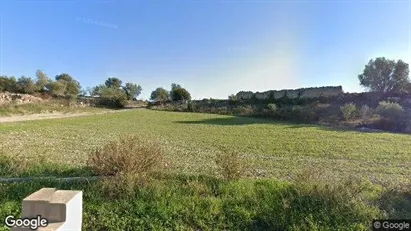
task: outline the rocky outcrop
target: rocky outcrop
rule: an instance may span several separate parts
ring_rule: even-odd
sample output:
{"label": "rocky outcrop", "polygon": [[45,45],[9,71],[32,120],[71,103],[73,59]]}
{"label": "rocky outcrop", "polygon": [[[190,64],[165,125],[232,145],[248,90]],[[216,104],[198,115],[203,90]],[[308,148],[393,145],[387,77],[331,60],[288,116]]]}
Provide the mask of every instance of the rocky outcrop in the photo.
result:
{"label": "rocky outcrop", "polygon": [[39,98],[31,95],[26,94],[22,94],[5,92],[4,93],[0,93],[0,105],[4,105],[12,103],[20,104],[24,104],[28,103],[39,102],[43,100]]}

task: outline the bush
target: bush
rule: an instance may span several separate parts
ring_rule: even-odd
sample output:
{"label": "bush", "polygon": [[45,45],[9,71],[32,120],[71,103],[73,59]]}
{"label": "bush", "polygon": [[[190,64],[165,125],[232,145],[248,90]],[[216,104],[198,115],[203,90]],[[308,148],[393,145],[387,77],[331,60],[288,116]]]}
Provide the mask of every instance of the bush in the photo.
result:
{"label": "bush", "polygon": [[101,95],[99,101],[99,105],[101,106],[113,108],[123,108],[127,103],[127,95],[124,90],[117,88],[109,87],[105,87],[101,89]]}
{"label": "bush", "polygon": [[275,114],[277,112],[278,108],[276,105],[277,104],[271,103],[267,105],[268,110],[273,114]]}
{"label": "bush", "polygon": [[404,110],[400,104],[393,102],[381,101],[376,109],[376,112],[381,116],[385,118],[392,119],[397,119],[402,115]]}
{"label": "bush", "polygon": [[357,111],[355,104],[351,103],[347,103],[340,107],[340,108],[342,115],[344,119],[344,120],[348,121],[354,118],[356,114],[356,109]]}
{"label": "bush", "polygon": [[297,105],[293,106],[284,106],[278,110],[277,114],[276,112],[278,118],[282,119],[295,121],[302,122],[310,122],[314,121],[318,119],[317,115],[311,107],[305,106],[300,106]]}
{"label": "bush", "polygon": [[161,168],[163,163],[163,152],[159,145],[144,138],[132,135],[128,136],[122,137],[117,141],[113,141],[101,148],[96,149],[89,157],[88,164],[91,169],[95,174],[105,176],[115,176],[129,174],[136,174],[145,176],[148,174]]}
{"label": "bush", "polygon": [[240,106],[233,109],[233,114],[238,115],[245,116],[249,116],[254,114],[254,109],[251,105],[248,105],[244,106]]}
{"label": "bush", "polygon": [[244,161],[240,155],[237,152],[229,150],[226,150],[221,153],[217,154],[215,161],[218,167],[221,174],[225,179],[230,180],[237,180],[241,178],[244,174],[246,169],[246,165]]}
{"label": "bush", "polygon": [[373,115],[373,111],[372,108],[371,108],[367,105],[363,105],[359,111],[359,115],[362,121],[367,122],[371,119]]}

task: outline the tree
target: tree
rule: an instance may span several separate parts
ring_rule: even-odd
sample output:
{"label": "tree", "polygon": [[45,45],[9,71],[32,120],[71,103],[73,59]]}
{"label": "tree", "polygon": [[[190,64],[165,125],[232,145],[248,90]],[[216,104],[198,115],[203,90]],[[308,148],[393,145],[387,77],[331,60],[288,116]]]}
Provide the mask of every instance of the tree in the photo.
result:
{"label": "tree", "polygon": [[122,84],[122,81],[119,79],[115,77],[111,77],[113,78],[109,78],[105,81],[105,85],[108,87],[111,87],[120,88]]}
{"label": "tree", "polygon": [[393,60],[389,60],[383,57],[381,57],[374,60],[371,59],[365,67],[363,73],[358,76],[361,85],[367,88],[372,91],[376,92],[387,93],[400,93],[406,91],[406,87],[410,83],[409,74],[409,65],[401,60],[399,60],[396,62]]}
{"label": "tree", "polygon": [[182,88],[181,85],[174,83],[172,83],[171,86],[170,94],[170,98],[173,100],[175,98],[174,93],[176,90]]}
{"label": "tree", "polygon": [[100,105],[108,107],[119,108],[123,108],[127,103],[127,96],[124,90],[119,88],[113,87],[109,87],[105,86],[99,88],[100,94]]}
{"label": "tree", "polygon": [[101,89],[106,88],[107,86],[103,84],[96,86],[93,88],[92,89],[90,93],[91,96],[101,96]]}
{"label": "tree", "polygon": [[158,88],[151,93],[151,95],[150,99],[153,100],[163,102],[169,100],[169,95],[168,91],[163,88],[159,87],[161,88]]}
{"label": "tree", "polygon": [[41,70],[37,70],[36,73],[36,79],[37,77],[36,84],[38,89],[42,92],[47,90],[47,87],[48,85],[51,81],[45,73]]}
{"label": "tree", "polygon": [[37,86],[33,80],[29,77],[22,76],[17,80],[16,87],[17,92],[27,94],[31,94],[37,91],[38,90]]}
{"label": "tree", "polygon": [[191,96],[189,92],[186,89],[182,88],[178,88],[173,91],[172,100],[175,101],[182,101],[191,100]]}
{"label": "tree", "polygon": [[81,89],[80,83],[70,76],[70,75],[65,73],[55,76],[56,82],[59,82],[65,86],[64,88],[64,92],[62,96],[72,98],[76,96],[80,93],[80,89]]}
{"label": "tree", "polygon": [[49,83],[47,87],[52,95],[54,96],[61,97],[65,95],[66,90],[66,86],[63,81],[53,81]]}
{"label": "tree", "polygon": [[17,88],[16,84],[17,82],[16,78],[12,76],[10,77],[4,76],[0,76],[0,92],[8,91],[9,92],[16,92]]}
{"label": "tree", "polygon": [[126,83],[124,87],[123,88],[127,95],[127,99],[130,100],[134,98],[136,98],[141,94],[142,88],[141,86],[136,84],[130,83]]}

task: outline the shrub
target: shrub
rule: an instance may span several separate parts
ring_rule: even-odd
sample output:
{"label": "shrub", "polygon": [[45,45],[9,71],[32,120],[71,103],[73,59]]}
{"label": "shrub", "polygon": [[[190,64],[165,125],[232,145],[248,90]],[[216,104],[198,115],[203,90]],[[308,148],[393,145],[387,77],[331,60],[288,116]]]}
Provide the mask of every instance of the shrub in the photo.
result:
{"label": "shrub", "polygon": [[294,106],[284,106],[278,110],[279,111],[275,114],[281,119],[290,120],[294,121],[303,122],[311,122],[318,119],[317,115],[311,107],[305,106],[300,106],[296,105]]}
{"label": "shrub", "polygon": [[363,120],[364,122],[368,122],[371,118],[373,114],[373,112],[372,108],[371,108],[367,105],[363,105],[359,111],[359,115],[362,121]]}
{"label": "shrub", "polygon": [[110,87],[105,87],[101,89],[101,95],[99,101],[99,105],[101,106],[115,108],[123,108],[127,103],[127,95],[124,90],[118,88]]}
{"label": "shrub", "polygon": [[401,105],[395,102],[393,102],[381,101],[376,109],[376,111],[380,116],[391,119],[396,119],[401,116],[404,110],[403,109]]}
{"label": "shrub", "polygon": [[233,113],[237,115],[245,116],[249,116],[254,114],[254,109],[251,105],[247,105],[245,106],[239,106],[235,108],[234,107]]}
{"label": "shrub", "polygon": [[102,179],[100,185],[100,189],[106,197],[114,199],[125,199],[133,197],[138,188],[146,185],[147,181],[146,177],[141,177],[141,175],[134,173],[123,173],[125,174],[120,174],[110,178]]}
{"label": "shrub", "polygon": [[267,105],[267,107],[271,113],[275,114],[277,112],[278,108],[276,105],[277,104],[271,103]]}
{"label": "shrub", "polygon": [[357,111],[355,104],[351,103],[347,103],[340,107],[340,108],[342,115],[344,119],[344,120],[348,121],[354,118],[356,114],[356,109]]}
{"label": "shrub", "polygon": [[88,164],[92,171],[96,174],[104,176],[114,176],[128,174],[136,174],[144,176],[154,171],[158,170],[162,167],[163,159],[163,152],[159,145],[144,138],[133,135],[122,137],[119,140],[113,141],[101,148],[96,149],[89,157]]}
{"label": "shrub", "polygon": [[236,152],[231,150],[225,150],[221,153],[217,154],[215,161],[218,167],[221,174],[225,179],[230,180],[237,180],[241,178],[244,174],[246,169],[246,165],[244,161],[240,155]]}

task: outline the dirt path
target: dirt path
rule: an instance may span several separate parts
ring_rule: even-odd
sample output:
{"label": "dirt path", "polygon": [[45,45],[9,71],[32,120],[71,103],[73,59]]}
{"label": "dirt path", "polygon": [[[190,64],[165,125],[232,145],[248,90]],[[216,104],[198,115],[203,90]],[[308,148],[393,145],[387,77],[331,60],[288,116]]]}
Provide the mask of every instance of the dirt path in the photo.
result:
{"label": "dirt path", "polygon": [[76,117],[81,116],[94,115],[111,113],[115,113],[133,110],[138,110],[136,109],[124,109],[122,110],[114,110],[99,112],[87,112],[67,113],[58,113],[60,112],[54,113],[35,114],[23,115],[14,115],[7,117],[0,117],[0,123],[15,122],[22,121],[39,120],[46,119],[63,118]]}

